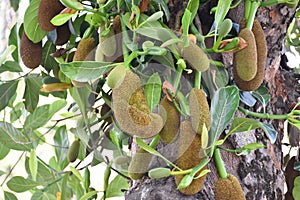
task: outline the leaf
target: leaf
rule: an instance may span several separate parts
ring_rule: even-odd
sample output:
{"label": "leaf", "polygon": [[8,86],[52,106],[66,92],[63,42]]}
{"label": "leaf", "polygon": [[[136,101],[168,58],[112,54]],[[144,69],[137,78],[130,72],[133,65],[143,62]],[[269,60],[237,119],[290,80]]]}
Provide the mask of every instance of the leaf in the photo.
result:
{"label": "leaf", "polygon": [[29,179],[25,179],[24,177],[18,176],[14,176],[16,177],[12,177],[7,183],[8,188],[13,191],[16,192],[24,192],[34,188],[37,186],[41,185],[40,184],[34,181]]}
{"label": "leaf", "polygon": [[99,192],[97,191],[91,191],[87,193],[80,198],[80,200],[89,200],[89,198],[97,194]]}
{"label": "leaf", "polygon": [[261,126],[262,125],[261,129],[262,128],[269,139],[272,145],[273,144],[276,142],[276,141],[278,133],[274,128],[272,124],[269,124],[260,122]]}
{"label": "leaf", "polygon": [[5,63],[0,66],[0,73],[7,71],[14,72],[22,72],[22,70],[18,62],[12,61],[6,61]]}
{"label": "leaf", "polygon": [[184,36],[186,36],[185,38],[187,37],[189,30],[189,26],[191,22],[192,18],[192,13],[189,11],[191,10],[185,9],[184,15],[183,15],[181,23],[182,23],[182,31]]}
{"label": "leaf", "polygon": [[12,193],[5,191],[4,192],[4,199],[7,200],[18,200],[16,196]]}
{"label": "leaf", "polygon": [[79,197],[83,196],[85,192],[79,179],[75,176],[69,176],[68,185],[71,189],[72,187],[72,192],[78,197]]}
{"label": "leaf", "polygon": [[160,8],[161,7],[165,14],[166,20],[169,21],[170,16],[170,12],[168,7],[165,1],[163,0],[156,0],[155,3],[156,1],[158,5],[159,3]]}
{"label": "leaf", "polygon": [[[15,46],[16,48],[17,50],[19,46],[18,41],[18,32],[17,28],[18,30],[18,26],[17,22],[10,31],[9,40],[8,44],[11,45]],[[12,56],[15,62],[18,63],[19,63],[19,52],[16,50],[12,52]]]}
{"label": "leaf", "polygon": [[158,105],[160,102],[161,93],[162,89],[162,83],[160,77],[158,73],[154,73],[148,80],[145,87],[145,95],[149,106],[151,113],[157,104]]}
{"label": "leaf", "polygon": [[34,193],[31,198],[31,200],[57,200],[57,198],[52,194],[42,191],[38,191],[34,192]]}
{"label": "leaf", "polygon": [[236,86],[228,86],[230,87],[221,88],[217,90],[212,99],[211,104],[211,114],[210,118],[211,118],[210,140],[210,144],[212,144],[217,140],[228,124],[234,115],[239,103],[239,92]]}
{"label": "leaf", "polygon": [[27,111],[29,111],[31,114],[36,109],[39,99],[40,88],[42,84],[42,77],[37,77],[29,76],[25,78],[25,83],[26,85],[24,95],[23,97],[25,100],[24,104]]}
{"label": "leaf", "polygon": [[64,126],[58,127],[56,131],[54,136],[55,152],[58,164],[60,165],[61,170],[62,170],[66,167],[68,163],[67,159],[68,149],[64,147],[69,147],[70,144],[69,143],[68,135],[65,124]]}
{"label": "leaf", "polygon": [[208,130],[204,122],[203,124],[201,136],[201,147],[202,149],[206,149],[208,145],[208,140],[209,136],[208,134]]}
{"label": "leaf", "polygon": [[256,97],[261,103],[264,109],[264,112],[267,105],[270,100],[270,96],[268,88],[264,86],[260,86],[257,90],[253,91],[253,93],[252,93],[254,97]]}
{"label": "leaf", "polygon": [[57,100],[51,104],[47,104],[36,108],[33,113],[29,115],[26,119],[24,123],[24,129],[28,131],[29,130],[34,130],[44,125],[51,119],[54,114],[67,105],[67,102],[64,100]]}
{"label": "leaf", "polygon": [[191,20],[189,25],[190,25],[192,21],[195,17],[197,13],[199,6],[200,1],[198,0],[189,0],[188,3],[187,8],[191,13]]}
{"label": "leaf", "polygon": [[10,0],[10,4],[13,8],[15,12],[18,10],[19,6],[20,0]]}
{"label": "leaf", "polygon": [[38,19],[38,10],[40,2],[40,0],[32,0],[26,11],[24,17],[24,30],[27,36],[32,42],[36,43],[41,41],[47,34],[47,32],[42,30],[39,26]]}
{"label": "leaf", "polygon": [[24,106],[23,102],[21,102],[17,103],[14,107],[13,105],[11,112],[10,113],[10,122],[12,123],[16,121],[18,119],[19,119],[22,114],[22,113]]}
{"label": "leaf", "polygon": [[219,27],[219,26],[226,16],[230,8],[232,1],[233,0],[219,0],[217,6],[217,8],[215,14],[215,18],[214,16],[215,20],[216,28],[215,27],[216,31]]}
{"label": "leaf", "polygon": [[6,60],[7,62],[7,60],[12,53],[17,49],[17,47],[13,45],[9,45],[5,50],[0,56],[0,62],[1,66]]}
{"label": "leaf", "polygon": [[159,20],[161,17],[162,19],[163,13],[162,11],[159,11],[154,13],[145,20],[148,22],[150,22]]}
{"label": "leaf", "polygon": [[123,193],[122,190],[127,190],[129,189],[129,185],[127,180],[123,177],[119,175],[117,175],[110,183],[107,188],[106,193],[106,198],[108,198],[122,196],[124,195],[124,191]]}
{"label": "leaf", "polygon": [[0,122],[0,143],[8,148],[16,150],[24,151],[28,151],[32,148],[32,144],[30,140],[21,132],[15,128],[14,128],[12,124],[5,122]]}
{"label": "leaf", "polygon": [[300,176],[297,176],[294,180],[294,187],[292,191],[292,196],[293,194],[294,199],[299,199],[300,197],[300,189],[299,191],[300,183]]}
{"label": "leaf", "polygon": [[71,166],[70,165],[70,169],[72,172],[80,181],[81,182],[82,182],[83,184],[84,180],[81,174],[80,173],[75,167]]}
{"label": "leaf", "polygon": [[0,160],[4,159],[8,154],[10,152],[10,148],[7,147],[3,145],[0,145]]}
{"label": "leaf", "polygon": [[247,105],[247,106],[252,107],[254,106],[257,101],[252,95],[250,92],[240,91],[240,101]]}
{"label": "leaf", "polygon": [[59,14],[54,17],[51,19],[51,23],[56,26],[60,26],[64,24],[69,21],[72,17],[77,15],[77,13],[62,13],[64,14]]}
{"label": "leaf", "polygon": [[49,71],[57,69],[59,66],[55,59],[50,55],[56,52],[56,48],[54,44],[52,42],[48,41],[44,44],[42,54],[42,61],[41,65],[49,72]]}
{"label": "leaf", "polygon": [[5,83],[4,83],[0,85],[0,92],[1,90],[0,97],[0,111],[5,108],[8,104],[13,95],[15,94],[17,89],[18,83],[18,81],[13,81]]}
{"label": "leaf", "polygon": [[83,10],[84,8],[82,4],[76,0],[61,0],[62,3],[67,7],[71,8],[75,10]]}
{"label": "leaf", "polygon": [[294,162],[294,164],[293,169],[297,171],[300,171],[300,162]]}
{"label": "leaf", "polygon": [[60,64],[60,68],[63,73],[68,77],[73,80],[81,82],[85,82],[93,80],[98,78],[102,75],[106,73],[113,68],[112,64],[107,62],[103,62],[85,61],[75,61],[77,62],[66,63]]}
{"label": "leaf", "polygon": [[38,163],[37,158],[35,153],[35,149],[31,149],[30,153],[29,162],[29,167],[33,181],[36,181],[37,171],[38,167]]}
{"label": "leaf", "polygon": [[190,174],[188,174],[184,176],[181,181],[177,187],[178,190],[188,187],[192,182],[194,178],[194,176]]}

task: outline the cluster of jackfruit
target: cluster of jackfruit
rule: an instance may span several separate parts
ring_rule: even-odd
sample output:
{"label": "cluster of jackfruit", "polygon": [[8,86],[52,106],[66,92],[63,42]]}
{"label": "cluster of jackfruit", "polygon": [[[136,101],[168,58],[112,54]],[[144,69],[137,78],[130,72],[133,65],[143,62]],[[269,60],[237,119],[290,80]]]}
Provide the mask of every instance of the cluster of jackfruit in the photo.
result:
{"label": "cluster of jackfruit", "polygon": [[234,56],[234,67],[233,69],[234,79],[237,85],[241,90],[246,91],[251,91],[255,90],[260,86],[263,81],[264,75],[264,69],[267,56],[267,47],[265,37],[261,26],[259,21],[255,19],[252,30],[245,29],[245,21],[242,22],[240,26],[242,29],[239,35],[241,37],[248,43],[248,46],[244,49],[235,53]]}

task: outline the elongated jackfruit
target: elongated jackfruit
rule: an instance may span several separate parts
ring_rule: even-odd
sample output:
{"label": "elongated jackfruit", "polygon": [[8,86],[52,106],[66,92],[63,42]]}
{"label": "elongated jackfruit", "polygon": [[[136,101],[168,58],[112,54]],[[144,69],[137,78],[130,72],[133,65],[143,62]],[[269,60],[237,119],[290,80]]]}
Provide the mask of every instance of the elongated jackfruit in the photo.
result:
{"label": "elongated jackfruit", "polygon": [[50,22],[52,18],[58,14],[65,8],[62,3],[58,0],[41,0],[38,10],[38,22],[41,29],[45,31],[51,31],[55,29],[57,27]]}
{"label": "elongated jackfruit", "polygon": [[26,32],[23,32],[21,40],[20,49],[20,55],[23,62],[25,66],[31,69],[37,68],[42,62],[42,42],[34,43],[30,40],[29,39],[25,33]]}
{"label": "elongated jackfruit", "polygon": [[68,158],[69,162],[73,162],[77,159],[79,152],[80,145],[80,141],[79,140],[75,140],[71,145],[68,151]]}
{"label": "elongated jackfruit", "polygon": [[245,48],[239,51],[234,54],[234,67],[238,76],[244,81],[248,81],[252,80],[255,76],[257,72],[257,50],[256,43],[254,35],[251,30],[246,29],[242,29],[239,34],[239,36],[243,38],[248,44],[249,45]]}
{"label": "elongated jackfruit", "polygon": [[153,136],[159,133],[163,126],[163,121],[160,115],[150,112],[142,89],[141,88],[141,81],[137,75],[130,71],[127,71],[123,81],[119,86],[113,89],[112,94],[112,107],[114,114],[116,120],[122,130],[132,135],[135,135],[142,138],[148,138]]}
{"label": "elongated jackfruit", "polygon": [[100,29],[99,39],[100,37],[99,47],[105,56],[111,57],[112,56],[116,53],[117,47],[115,34],[113,28],[110,29],[108,34],[104,36],[101,35],[102,30],[103,32],[104,26],[101,26],[100,28],[101,30]]}
{"label": "elongated jackfruit", "polygon": [[261,26],[259,21],[255,18],[253,25],[252,31],[255,37],[257,52],[257,72],[255,76],[252,80],[248,81],[245,81],[240,78],[237,73],[236,68],[233,68],[234,80],[239,88],[244,91],[251,91],[255,90],[262,84],[264,77],[265,64],[267,56],[267,45],[263,30]]}
{"label": "elongated jackfruit", "polygon": [[[194,131],[192,127],[191,122],[187,120],[181,122],[180,129],[179,157],[177,160],[177,166],[184,170],[192,168],[198,165],[203,159],[200,155],[202,154],[201,149],[201,136]],[[180,192],[187,195],[191,195],[195,194],[199,192],[203,186],[206,178],[206,175],[205,175],[197,179],[194,179],[191,184],[187,187],[180,190]],[[180,182],[184,176],[182,175],[178,175],[180,176],[175,176],[175,181],[178,186]],[[207,167],[205,166],[196,176]]]}
{"label": "elongated jackfruit", "polygon": [[189,101],[189,105],[191,120],[193,129],[199,134],[201,134],[203,126],[204,123],[206,127],[209,131],[211,123],[210,120],[210,115],[209,106],[206,97],[205,92],[201,89],[199,89],[193,88],[190,93]]}
{"label": "elongated jackfruit", "polygon": [[162,107],[160,113],[160,114],[165,122],[163,129],[161,130],[159,134],[162,141],[167,144],[172,143],[176,138],[177,134],[179,130],[180,122],[180,114],[176,108],[175,108],[174,104],[167,99],[167,97],[164,97],[161,102],[160,104]]}
{"label": "elongated jackfruit", "polygon": [[143,149],[140,149],[133,157],[129,165],[128,170],[128,174],[131,179],[136,180],[141,179],[147,171],[148,169],[149,164],[152,158],[152,154],[149,153]]}
{"label": "elongated jackfruit", "polygon": [[219,178],[214,187],[215,200],[244,200],[246,199],[242,189],[238,180],[236,177],[230,174],[229,174],[228,178],[223,178],[225,179]]}
{"label": "elongated jackfruit", "polygon": [[55,42],[56,45],[62,45],[66,43],[70,38],[71,33],[69,29],[68,23],[66,23],[56,28],[57,38]]}

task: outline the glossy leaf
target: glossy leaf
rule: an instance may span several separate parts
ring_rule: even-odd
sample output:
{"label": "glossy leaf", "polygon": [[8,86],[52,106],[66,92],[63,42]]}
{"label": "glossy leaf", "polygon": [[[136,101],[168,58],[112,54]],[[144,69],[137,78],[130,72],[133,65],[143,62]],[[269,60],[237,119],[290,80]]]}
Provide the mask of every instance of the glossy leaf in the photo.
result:
{"label": "glossy leaf", "polygon": [[7,147],[3,145],[0,145],[0,160],[4,159],[8,154],[10,152],[10,148]]}
{"label": "glossy leaf", "polygon": [[75,10],[83,10],[83,8],[84,8],[82,4],[76,0],[61,0],[62,3],[67,7],[71,8]]}
{"label": "glossy leaf", "polygon": [[199,6],[200,1],[198,0],[189,0],[188,3],[187,8],[191,13],[191,20],[190,24],[192,21],[195,17],[197,13]]}
{"label": "glossy leaf", "polygon": [[300,162],[295,162],[293,168],[294,170],[299,171],[300,171]]}
{"label": "glossy leaf", "polygon": [[239,103],[239,92],[236,86],[229,86],[229,87],[221,88],[220,89],[216,91],[211,102],[211,114],[210,118],[211,118],[210,140],[210,144],[212,144],[217,140],[228,124],[233,117]]}
{"label": "glossy leaf", "polygon": [[48,71],[53,70],[59,67],[58,63],[55,60],[51,55],[52,54],[56,51],[56,47],[55,46],[52,42],[48,41],[44,44],[42,54],[42,63],[41,65]]}
{"label": "glossy leaf", "polygon": [[77,197],[81,197],[83,196],[85,192],[80,181],[77,177],[73,175],[74,176],[69,176],[68,184],[70,188],[71,187],[73,192]]}
{"label": "glossy leaf", "polygon": [[181,181],[178,185],[177,188],[178,190],[188,187],[192,182],[194,178],[194,176],[190,174],[188,174],[184,176]]}
{"label": "glossy leaf", "polygon": [[73,80],[81,82],[85,82],[100,78],[100,76],[106,73],[114,67],[110,64],[112,63],[104,62],[84,61],[75,61],[77,62],[66,63],[60,64],[60,68],[63,73],[68,77]]}
{"label": "glossy leaf", "polygon": [[35,149],[31,149],[30,153],[29,162],[29,167],[31,174],[33,180],[36,181],[37,171],[38,167],[38,163],[35,151]]}
{"label": "glossy leaf", "polygon": [[[9,40],[8,45],[13,45],[18,49],[19,46],[18,41],[18,29],[17,31],[18,24],[16,23],[10,31]],[[19,54],[18,50],[17,50],[16,50],[12,52],[12,56],[15,62],[18,63],[19,61]]]}
{"label": "glossy leaf", "polygon": [[294,181],[294,187],[292,191],[292,194],[295,200],[298,199],[300,199],[300,189],[299,191],[300,183],[300,176],[297,176]]}
{"label": "glossy leaf", "polygon": [[18,119],[19,119],[22,114],[22,113],[24,106],[23,102],[20,102],[18,103],[12,107],[12,109],[10,113],[10,122],[12,123],[16,121]]}
{"label": "glossy leaf", "polygon": [[81,174],[80,173],[75,167],[71,166],[70,165],[70,169],[73,174],[74,174],[83,184],[84,180]]}
{"label": "glossy leaf", "polygon": [[61,170],[62,170],[66,167],[68,163],[67,159],[68,149],[65,147],[69,147],[70,144],[69,143],[68,135],[65,124],[64,126],[58,127],[56,131],[54,136],[55,152],[57,161],[60,166]]}
{"label": "glossy leaf", "polygon": [[80,198],[80,200],[89,200],[90,198],[91,197],[92,197],[98,193],[98,191],[91,191],[87,193]]}
{"label": "glossy leaf", "polygon": [[38,10],[40,2],[40,0],[33,0],[35,1],[30,1],[30,4],[27,9],[24,16],[24,30],[27,36],[32,42],[36,43],[41,41],[47,34],[47,32],[42,30],[39,26],[38,19]]}
{"label": "glossy leaf", "polygon": [[25,102],[24,102],[26,110],[30,112],[31,113],[36,109],[39,99],[40,88],[42,84],[42,79],[41,77],[37,77],[29,76],[25,78],[25,83],[26,85],[24,94],[23,98],[25,99]]}
{"label": "glossy leaf", "polygon": [[13,81],[5,83],[4,83],[0,85],[0,92],[1,90],[0,97],[0,111],[5,108],[8,104],[13,95],[15,94],[17,89],[18,83],[18,81]]}
{"label": "glossy leaf", "polygon": [[51,19],[51,23],[56,26],[60,26],[64,24],[69,21],[72,17],[77,15],[77,13],[63,13],[65,14],[60,14],[55,16],[55,17]]}
{"label": "glossy leaf", "polygon": [[217,31],[218,27],[225,18],[230,8],[232,1],[233,0],[219,0],[217,6],[216,13],[215,11],[215,15],[214,19],[215,18],[216,29]]}
{"label": "glossy leaf", "polygon": [[110,183],[107,188],[106,193],[106,198],[108,198],[122,196],[124,195],[124,192],[121,190],[127,190],[129,189],[129,185],[127,180],[123,177],[119,175],[117,175]]}
{"label": "glossy leaf", "polygon": [[29,179],[25,179],[24,177],[18,176],[13,176],[7,183],[7,185],[9,189],[15,192],[24,192],[34,188],[37,186],[41,185],[40,184],[34,181]]}
{"label": "glossy leaf", "polygon": [[30,140],[20,131],[18,129],[14,128],[12,124],[5,122],[0,122],[0,143],[8,148],[16,150],[24,151],[28,151],[32,148],[32,144]]}
{"label": "glossy leaf", "polygon": [[256,90],[252,92],[254,93],[252,93],[254,97],[256,97],[261,103],[264,109],[264,111],[267,105],[270,100],[270,94],[268,88],[264,87],[266,86],[261,86]]}
{"label": "glossy leaf", "polygon": [[6,61],[5,63],[0,66],[0,73],[7,71],[14,72],[22,72],[22,70],[18,62],[12,61]]}
{"label": "glossy leaf", "polygon": [[191,22],[192,18],[192,14],[190,10],[187,9],[186,8],[183,16],[182,19],[181,23],[182,21],[182,30],[183,34],[187,40],[186,36],[187,37],[189,30],[189,26]]}
{"label": "glossy leaf", "polygon": [[262,128],[269,139],[272,145],[273,144],[276,142],[276,141],[278,134],[277,130],[274,128],[272,124],[264,123],[261,122],[262,127],[260,128]]}
{"label": "glossy leaf", "polygon": [[16,196],[12,193],[5,191],[4,192],[4,199],[7,200],[18,200]]}
{"label": "glossy leaf", "polygon": [[161,17],[162,19],[163,13],[162,11],[159,11],[155,13],[148,17],[146,20],[148,22],[156,21],[160,19]]}
{"label": "glossy leaf", "polygon": [[14,45],[9,45],[5,50],[4,52],[0,54],[0,65],[1,65],[8,60],[9,56],[15,51],[16,51],[17,47]]}
{"label": "glossy leaf", "polygon": [[162,83],[160,77],[158,73],[154,73],[148,80],[145,87],[145,95],[151,112],[160,102],[160,100],[162,89]]}
{"label": "glossy leaf", "polygon": [[47,104],[36,108],[33,113],[29,115],[26,119],[24,123],[24,129],[28,131],[29,130],[34,130],[45,125],[52,117],[53,115],[61,109],[65,107],[67,103],[66,102],[65,100],[57,100],[51,104]]}

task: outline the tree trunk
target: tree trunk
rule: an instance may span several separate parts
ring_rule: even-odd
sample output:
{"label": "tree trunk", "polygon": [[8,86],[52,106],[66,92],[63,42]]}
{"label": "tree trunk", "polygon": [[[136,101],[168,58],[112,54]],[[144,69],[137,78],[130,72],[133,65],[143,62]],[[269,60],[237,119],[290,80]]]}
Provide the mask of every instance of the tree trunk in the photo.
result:
{"label": "tree trunk", "polygon": [[[250,131],[246,142],[263,142],[267,148],[257,150],[246,156],[238,156],[234,154],[222,152],[223,159],[228,173],[235,175],[239,179],[247,200],[253,199],[260,200],[264,199],[271,200],[279,200],[284,198],[284,186],[285,180],[283,172],[283,157],[281,143],[283,136],[283,121],[266,121],[272,123],[279,133],[275,144],[271,144],[264,133],[259,130],[254,131]],[[268,45],[268,58],[265,66],[266,70],[264,84],[270,89],[271,101],[267,107],[269,113],[280,114],[289,112],[289,105],[293,102],[297,102],[297,98],[299,94],[296,89],[296,79],[293,72],[284,70],[280,66],[281,55],[288,26],[290,23],[295,12],[295,9],[289,9],[283,5],[259,8],[257,14],[257,19],[260,21],[264,31]],[[161,179],[152,179],[145,177],[141,180],[132,182],[130,189],[125,195],[126,199],[149,200],[164,200],[171,199],[173,200],[214,199],[213,186],[218,177],[214,162],[210,162],[208,167],[212,172],[208,174],[203,189],[195,195],[191,196],[182,195],[176,188],[174,177],[170,177]],[[205,8],[200,9],[198,12],[204,33],[208,31],[213,21],[213,16],[209,15],[210,8],[216,5],[216,1],[206,3]],[[178,29],[175,23],[175,17],[183,13],[183,7],[186,5],[187,1],[169,0],[169,6],[171,14],[171,18],[169,26],[174,29]],[[238,148],[243,146],[245,134],[240,133],[232,136],[228,139],[225,145],[229,148]],[[157,149],[164,155],[174,161],[178,145],[178,141],[173,144],[166,147],[160,144]],[[239,5],[238,7],[231,11],[228,16],[234,22],[238,23],[243,17],[243,5]],[[219,56],[230,71],[233,57],[227,54]],[[150,168],[161,166],[163,162],[157,158],[153,158]],[[255,109],[258,113],[262,110],[261,106],[257,103]],[[235,116],[243,116],[238,111]]]}

